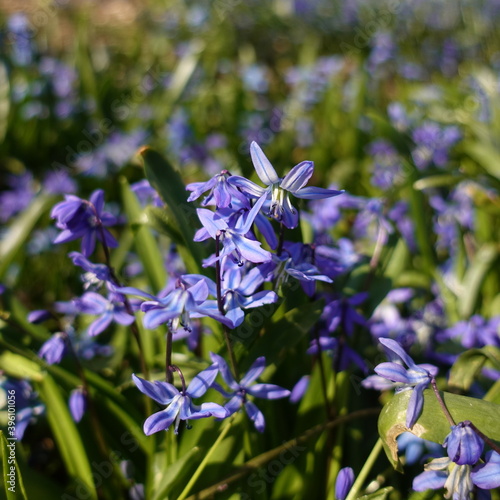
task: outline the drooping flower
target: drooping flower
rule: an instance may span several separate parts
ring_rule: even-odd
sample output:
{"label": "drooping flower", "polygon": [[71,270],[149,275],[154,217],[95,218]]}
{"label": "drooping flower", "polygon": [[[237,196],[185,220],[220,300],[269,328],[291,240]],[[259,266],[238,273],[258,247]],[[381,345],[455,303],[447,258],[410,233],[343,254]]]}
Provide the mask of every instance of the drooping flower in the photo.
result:
{"label": "drooping flower", "polygon": [[477,463],[482,453],[484,446],[484,442],[476,433],[470,425],[470,421],[463,421],[452,427],[451,431],[446,437],[442,445],[447,449],[447,451],[449,458],[459,465],[473,465]]}
{"label": "drooping flower", "polygon": [[70,412],[74,421],[78,423],[83,417],[85,413],[87,405],[87,399],[85,391],[81,386],[71,391],[69,399],[69,406]]}
{"label": "drooping flower", "polygon": [[145,435],[149,435],[164,430],[168,430],[171,425],[175,423],[174,431],[177,435],[180,420],[198,419],[213,416],[217,418],[225,418],[230,415],[226,409],[215,403],[208,402],[197,405],[193,403],[192,399],[201,397],[213,383],[218,373],[217,365],[213,364],[195,376],[187,388],[180,391],[170,383],[157,381],[150,382],[132,374],[133,381],[141,392],[167,408],[156,413],[147,418],[143,427]]}
{"label": "drooping flower", "polygon": [[340,470],[336,479],[335,488],[335,500],[345,500],[354,482],[355,477],[353,469],[349,467],[345,467]]}
{"label": "drooping flower", "polygon": [[254,403],[247,398],[247,394],[260,398],[269,399],[278,399],[290,396],[290,391],[276,385],[266,383],[252,384],[262,373],[265,367],[265,358],[261,357],[257,358],[240,382],[236,382],[225,360],[220,356],[214,353],[210,353],[213,362],[217,365],[222,377],[229,388],[232,392],[227,392],[218,384],[214,382],[212,386],[230,400],[224,406],[230,416],[244,406],[248,416],[253,421],[256,428],[259,432],[263,432],[265,427],[265,420],[263,415]]}
{"label": "drooping flower", "polygon": [[333,190],[315,187],[305,187],[314,172],[314,164],[310,161],[304,161],[293,167],[284,178],[279,178],[274,168],[258,144],[254,141],[250,146],[251,158],[257,174],[261,180],[267,187],[263,188],[240,176],[233,176],[227,181],[238,187],[251,198],[270,199],[268,207],[268,215],[282,223],[290,230],[298,226],[298,212],[290,202],[290,193],[297,198],[308,199],[320,199],[340,195],[343,191]]}

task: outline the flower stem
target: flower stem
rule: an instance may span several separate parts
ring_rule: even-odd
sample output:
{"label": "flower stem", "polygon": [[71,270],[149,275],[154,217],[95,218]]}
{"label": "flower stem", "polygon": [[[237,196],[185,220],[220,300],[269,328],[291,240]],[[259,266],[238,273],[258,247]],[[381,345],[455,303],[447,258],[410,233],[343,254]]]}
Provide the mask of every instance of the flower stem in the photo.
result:
{"label": "flower stem", "polygon": [[446,406],[437,387],[436,381],[434,377],[431,380],[431,385],[435,395],[442,410],[451,426],[455,426],[456,425],[454,420]]}
{"label": "flower stem", "polygon": [[281,224],[280,222],[280,228],[278,245],[277,250],[276,252],[277,256],[281,256],[283,249],[284,239],[285,227],[282,222]]}
{"label": "flower stem", "polygon": [[[220,255],[220,235],[216,234],[215,242],[216,250],[215,248],[216,259],[215,263],[216,281],[217,304],[219,312],[223,315],[225,314],[222,295],[222,285],[221,266],[219,257]],[[230,337],[229,336],[229,331],[227,326],[223,324],[223,330],[225,342],[227,347],[232,371],[236,380],[239,380],[239,377],[236,360]]]}
{"label": "flower stem", "polygon": [[480,438],[487,444],[496,452],[500,454],[500,446],[499,446],[488,437],[479,430],[473,423],[469,421],[469,425]]}
{"label": "flower stem", "polygon": [[366,479],[383,447],[381,438],[378,439],[365,463],[362,468],[355,481],[345,500],[354,500],[358,495],[364,482],[366,481]]}
{"label": "flower stem", "polygon": [[165,365],[166,381],[169,383],[173,384],[173,373],[171,369],[172,363],[172,353],[173,335],[169,327],[167,332],[166,351],[166,367]]}
{"label": "flower stem", "polygon": [[232,417],[227,423],[220,433],[217,439],[209,450],[186,486],[180,495],[177,500],[184,500],[204,470],[213,453],[214,453],[219,445],[223,440],[226,436],[231,428],[233,422],[235,417]]}

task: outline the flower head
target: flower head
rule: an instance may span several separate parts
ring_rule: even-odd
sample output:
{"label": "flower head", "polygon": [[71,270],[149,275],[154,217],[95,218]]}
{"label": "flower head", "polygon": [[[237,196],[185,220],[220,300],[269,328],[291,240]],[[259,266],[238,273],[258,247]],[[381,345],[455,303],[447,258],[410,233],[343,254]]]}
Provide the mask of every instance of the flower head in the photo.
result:
{"label": "flower head", "polygon": [[175,431],[177,435],[180,420],[198,419],[213,416],[220,418],[225,418],[229,415],[226,409],[215,403],[204,403],[197,405],[193,403],[192,399],[200,397],[205,393],[215,380],[218,372],[218,367],[214,364],[201,372],[192,380],[187,389],[180,391],[170,383],[157,381],[150,382],[132,374],[133,381],[140,391],[160,404],[168,406],[167,408],[151,415],[144,423],[144,434],[149,435],[162,430],[167,430],[175,422]]}
{"label": "flower head", "polygon": [[242,177],[233,176],[229,179],[230,183],[238,187],[251,198],[263,198],[267,201],[270,197],[270,202],[266,205],[269,216],[281,222],[288,228],[292,229],[298,226],[298,213],[290,201],[290,193],[297,198],[308,199],[320,199],[340,195],[343,191],[332,190],[314,187],[305,187],[314,172],[314,164],[310,161],[304,161],[293,167],[284,178],[279,178],[274,168],[258,144],[254,141],[250,146],[251,158],[257,174],[261,180],[267,187],[263,188]]}
{"label": "flower head", "polygon": [[406,369],[398,362],[388,362],[379,364],[375,369],[377,375],[394,383],[396,388],[400,391],[414,389],[410,398],[407,411],[406,424],[408,428],[412,427],[422,411],[423,403],[423,391],[430,383],[432,379],[437,373],[438,369],[432,365],[422,364],[418,366],[404,350],[399,343],[391,339],[381,338],[378,341],[409,367]]}
{"label": "flower head", "polygon": [[254,403],[247,398],[248,394],[256,397],[268,399],[278,399],[290,396],[290,391],[273,384],[252,384],[262,373],[265,367],[265,358],[261,357],[257,358],[240,382],[236,382],[225,360],[220,356],[214,353],[210,353],[211,358],[218,368],[223,378],[231,392],[226,391],[214,381],[213,387],[226,397],[230,399],[224,406],[228,412],[228,417],[244,406],[249,418],[253,421],[256,428],[259,432],[263,432],[265,427],[265,420],[263,415]]}
{"label": "flower head", "polygon": [[63,231],[55,238],[54,243],[63,243],[81,238],[81,249],[84,256],[87,257],[91,255],[95,249],[96,239],[102,242],[108,247],[116,247],[118,243],[105,227],[117,224],[117,219],[111,214],[104,211],[104,191],[99,189],[93,192],[88,201],[77,197],[73,195],[65,195],[65,201],[61,202],[54,206],[51,213],[51,217],[56,220],[56,226]]}

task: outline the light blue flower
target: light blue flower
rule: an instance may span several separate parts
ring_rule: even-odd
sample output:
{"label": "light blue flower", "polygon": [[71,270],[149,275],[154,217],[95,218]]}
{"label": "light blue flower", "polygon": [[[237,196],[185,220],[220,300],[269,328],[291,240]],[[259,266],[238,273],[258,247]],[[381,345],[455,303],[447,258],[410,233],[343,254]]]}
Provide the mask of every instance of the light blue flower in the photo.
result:
{"label": "light blue flower", "polygon": [[267,187],[263,188],[245,178],[238,176],[233,176],[227,181],[238,187],[251,198],[270,199],[268,206],[268,215],[282,223],[290,230],[298,226],[298,212],[290,202],[290,193],[297,198],[308,199],[321,199],[339,195],[344,192],[315,187],[305,187],[307,183],[313,174],[314,166],[313,161],[304,161],[293,167],[284,178],[279,178],[274,168],[257,143],[253,141],[250,146],[251,158],[257,174],[261,180]]}

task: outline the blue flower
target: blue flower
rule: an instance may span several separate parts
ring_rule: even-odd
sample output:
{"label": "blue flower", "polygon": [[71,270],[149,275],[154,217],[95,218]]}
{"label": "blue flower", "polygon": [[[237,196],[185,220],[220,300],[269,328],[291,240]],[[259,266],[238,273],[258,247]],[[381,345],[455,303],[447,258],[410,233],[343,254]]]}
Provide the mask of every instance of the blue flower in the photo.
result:
{"label": "blue flower", "polygon": [[103,211],[104,207],[104,191],[99,189],[92,193],[88,202],[73,195],[65,195],[65,201],[61,202],[54,206],[51,212],[51,217],[56,220],[56,226],[63,231],[55,238],[54,243],[63,243],[75,240],[81,238],[81,249],[84,256],[87,257],[91,255],[95,249],[96,239],[102,242],[108,247],[115,247],[119,245],[116,240],[106,228],[117,223],[117,219],[112,214]]}
{"label": "blue flower", "polygon": [[85,413],[87,405],[87,399],[85,390],[81,387],[79,387],[71,391],[69,399],[69,406],[70,412],[74,421],[78,423],[82,418]]}
{"label": "blue flower", "polygon": [[453,497],[453,500],[463,500],[468,498],[474,487],[471,476],[471,465],[457,465],[447,457],[441,457],[433,460],[424,466],[425,471],[414,478],[412,486],[415,491],[425,491],[429,489],[439,489],[444,487],[446,490],[445,498]]}
{"label": "blue flower", "polygon": [[244,406],[249,418],[253,421],[256,428],[259,432],[263,432],[265,427],[265,420],[263,415],[253,402],[247,399],[247,394],[260,398],[271,399],[278,399],[290,396],[290,391],[273,384],[255,384],[251,385],[261,374],[264,370],[265,366],[265,358],[261,357],[257,358],[250,368],[245,376],[241,379],[239,383],[235,381],[227,364],[222,357],[214,353],[210,353],[213,362],[217,365],[224,380],[232,392],[225,391],[221,386],[214,382],[212,386],[227,398],[230,398],[229,402],[224,405],[228,412],[228,416],[234,413]]}
{"label": "blue flower", "polygon": [[208,316],[226,325],[233,329],[232,321],[220,313],[215,300],[207,300],[210,290],[209,279],[200,275],[183,275],[177,282],[176,287],[165,295],[156,297],[136,288],[130,287],[117,288],[117,292],[136,295],[149,299],[141,304],[141,309],[145,314],[142,322],[147,329],[154,329],[162,324],[168,324],[174,332],[181,326],[186,330],[191,331],[191,318],[198,318]]}
{"label": "blue flower", "polygon": [[51,365],[60,363],[67,350],[67,346],[65,337],[65,333],[56,333],[49,339],[43,344],[38,353],[38,356],[46,361],[47,364]]}
{"label": "blue flower", "polygon": [[438,369],[431,365],[416,365],[409,355],[406,353],[399,343],[391,339],[381,338],[378,341],[409,367],[406,370],[400,363],[392,362],[381,363],[375,368],[375,372],[384,379],[388,379],[395,384],[396,389],[400,391],[414,389],[411,395],[408,406],[406,418],[406,427],[411,428],[421,413],[423,405],[423,391],[430,383],[432,379],[437,373]]}
{"label": "blue flower", "polygon": [[85,256],[80,253],[75,251],[68,254],[74,264],[82,268],[85,272],[82,277],[84,284],[84,289],[87,289],[91,287],[99,287],[103,284],[109,282],[111,279],[110,270],[108,266],[104,264],[95,264],[89,261]]}
{"label": "blue flower", "polygon": [[349,467],[345,467],[340,470],[336,479],[335,488],[335,500],[345,500],[354,482],[355,477],[353,469]]}
{"label": "blue flower", "polygon": [[[242,259],[255,263],[261,263],[271,260],[271,253],[261,248],[261,243],[246,237],[265,199],[260,199],[254,206],[245,218],[238,219],[238,224],[233,228],[218,214],[206,209],[197,209],[198,216],[204,227],[213,239],[219,238],[223,248],[218,257],[213,256],[205,261],[203,265],[205,267],[211,265],[218,260],[226,256],[231,256],[234,262],[241,266],[243,263]],[[196,236],[194,241],[201,241],[205,237]]]}
{"label": "blue flower", "polygon": [[257,174],[261,180],[267,187],[263,188],[242,177],[233,176],[227,181],[238,187],[251,198],[271,198],[268,208],[268,215],[282,223],[290,230],[298,226],[298,212],[292,205],[289,198],[290,194],[303,199],[320,199],[340,195],[343,191],[332,190],[314,187],[305,187],[314,172],[314,164],[310,161],[304,161],[293,167],[284,178],[279,178],[274,168],[262,150],[255,141],[250,144],[251,158]]}
{"label": "blue flower", "polygon": [[452,426],[451,431],[446,437],[442,445],[447,449],[448,457],[454,462],[460,465],[474,465],[479,459],[482,453],[484,446],[484,442],[476,433],[470,425],[470,421],[463,421],[454,426]]}
{"label": "blue flower", "polygon": [[127,312],[123,303],[120,299],[120,295],[116,293],[110,293],[110,300],[95,292],[86,292],[79,300],[80,309],[83,313],[97,315],[100,317],[93,321],[88,328],[88,334],[91,336],[96,336],[106,329],[113,321],[127,326],[133,323],[135,318]]}
{"label": "blue flower", "polygon": [[500,454],[494,451],[491,451],[486,454],[486,463],[476,466],[471,473],[471,477],[474,484],[480,488],[485,489],[491,489],[500,487]]}
{"label": "blue flower", "polygon": [[150,382],[132,374],[133,381],[140,391],[160,404],[168,406],[167,408],[152,415],[144,422],[143,430],[147,436],[162,430],[167,430],[175,422],[174,430],[177,435],[180,420],[198,419],[213,416],[217,418],[225,418],[229,415],[226,409],[215,403],[203,403],[198,406],[193,403],[191,399],[201,397],[213,383],[218,373],[217,365],[213,364],[193,378],[186,390],[179,391],[176,387],[169,383],[160,381]]}
{"label": "blue flower", "polygon": [[238,200],[244,203],[246,198],[241,192],[228,182],[230,175],[227,170],[223,170],[208,181],[204,182],[195,182],[187,185],[186,188],[191,193],[187,201],[190,202],[196,200],[204,193],[209,191],[208,195],[203,201],[202,206],[215,205],[217,209],[231,207],[235,200]]}

